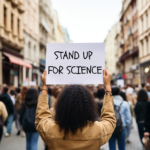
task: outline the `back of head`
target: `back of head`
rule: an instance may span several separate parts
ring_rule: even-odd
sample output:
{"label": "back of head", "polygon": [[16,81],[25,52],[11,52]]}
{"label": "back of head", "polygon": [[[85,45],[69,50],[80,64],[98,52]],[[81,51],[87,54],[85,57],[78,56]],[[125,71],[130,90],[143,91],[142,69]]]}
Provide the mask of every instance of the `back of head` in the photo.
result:
{"label": "back of head", "polygon": [[120,95],[120,88],[117,86],[113,86],[112,89],[112,94],[113,96]]}
{"label": "back of head", "polygon": [[124,101],[127,101],[127,98],[125,93],[124,92],[120,92],[120,96],[122,97]]}
{"label": "back of head", "polygon": [[37,106],[38,93],[36,89],[33,87],[31,87],[28,91],[26,96],[25,101],[26,106],[30,107],[34,107]]}
{"label": "back of head", "polygon": [[8,86],[5,86],[3,90],[4,93],[6,94],[8,91],[9,90]]}
{"label": "back of head", "polygon": [[91,93],[87,89],[80,85],[69,85],[71,86],[66,86],[60,94],[57,101],[55,105],[55,112],[56,110],[55,117],[54,117],[56,122],[60,127],[61,130],[64,129],[64,138],[66,138],[66,136],[69,132],[69,129],[74,135],[79,127],[82,131],[82,128],[88,124],[88,121],[92,123],[95,121],[96,121],[97,113],[97,105]]}
{"label": "back of head", "polygon": [[16,90],[17,94],[20,93],[21,90],[19,86]]}
{"label": "back of head", "polygon": [[101,89],[98,89],[97,94],[97,98],[102,99],[104,98],[105,92],[103,88],[99,88]]}
{"label": "back of head", "polygon": [[145,83],[143,83],[141,85],[143,89],[145,87]]}
{"label": "back of head", "polygon": [[148,101],[148,97],[147,92],[143,89],[141,89],[138,93],[137,101],[142,102],[147,102]]}
{"label": "back of head", "polygon": [[26,96],[26,95],[28,91],[28,87],[23,86],[21,90],[22,103],[23,101],[24,103]]}
{"label": "back of head", "polygon": [[50,88],[48,88],[48,94],[51,95],[52,95],[52,89]]}
{"label": "back of head", "polygon": [[13,95],[17,95],[16,94],[14,90],[11,90],[10,93],[10,95],[15,96]]}

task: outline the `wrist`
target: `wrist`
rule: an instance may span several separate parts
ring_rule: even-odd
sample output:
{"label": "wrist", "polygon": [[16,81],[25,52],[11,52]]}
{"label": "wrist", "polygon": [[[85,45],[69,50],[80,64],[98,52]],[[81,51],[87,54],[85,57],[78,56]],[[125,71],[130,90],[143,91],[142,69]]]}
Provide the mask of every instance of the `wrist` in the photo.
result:
{"label": "wrist", "polygon": [[109,84],[110,85],[106,85],[105,88],[106,91],[110,91],[111,93],[111,85]]}
{"label": "wrist", "polygon": [[43,85],[42,89],[46,89],[47,90],[48,89],[47,85]]}

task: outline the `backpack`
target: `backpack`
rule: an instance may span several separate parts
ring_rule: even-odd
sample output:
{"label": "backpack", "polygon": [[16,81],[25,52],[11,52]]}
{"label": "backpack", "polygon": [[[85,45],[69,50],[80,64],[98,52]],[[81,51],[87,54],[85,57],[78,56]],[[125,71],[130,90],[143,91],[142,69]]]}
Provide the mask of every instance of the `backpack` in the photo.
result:
{"label": "backpack", "polygon": [[26,107],[23,117],[22,124],[23,128],[25,132],[35,132],[36,131],[35,126],[35,119],[36,111],[36,107],[33,108],[32,106],[32,108]]}
{"label": "backpack", "polygon": [[121,117],[120,113],[120,109],[123,102],[122,102],[119,107],[119,108],[118,110],[118,106],[114,105],[114,107],[115,117],[117,122],[116,123],[116,127],[112,135],[115,136],[117,136],[122,133],[123,130]]}

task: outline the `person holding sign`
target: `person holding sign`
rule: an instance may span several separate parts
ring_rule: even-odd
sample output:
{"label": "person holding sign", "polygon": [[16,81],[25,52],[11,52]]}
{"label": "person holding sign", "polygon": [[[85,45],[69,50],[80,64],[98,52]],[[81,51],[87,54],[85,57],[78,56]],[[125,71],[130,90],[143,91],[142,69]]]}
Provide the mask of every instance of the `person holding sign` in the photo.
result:
{"label": "person holding sign", "polygon": [[[101,113],[100,122],[96,121],[97,119],[97,114],[96,103],[92,94],[87,89],[80,85],[69,85],[64,88],[60,94],[54,107],[55,113],[50,113],[48,105],[48,98],[47,93],[48,85],[47,87],[46,82],[47,70],[42,75],[43,88],[41,94],[38,99],[38,103],[36,113],[36,118],[35,123],[36,129],[39,133],[43,140],[50,149],[59,150],[69,150],[73,149],[92,150],[99,149],[103,144],[107,143],[115,129],[116,125],[116,121],[114,113],[113,97],[112,97],[110,84],[111,80],[111,76],[107,70],[103,70],[103,79],[106,89],[106,94],[105,94],[103,107]],[[54,115],[54,120],[52,119],[52,115]]]}

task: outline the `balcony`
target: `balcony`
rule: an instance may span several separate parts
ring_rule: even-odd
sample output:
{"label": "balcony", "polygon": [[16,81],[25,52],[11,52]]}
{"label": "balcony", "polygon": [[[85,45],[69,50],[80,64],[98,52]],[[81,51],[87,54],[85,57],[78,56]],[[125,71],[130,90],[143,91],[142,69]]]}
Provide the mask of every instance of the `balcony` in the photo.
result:
{"label": "balcony", "polygon": [[20,13],[23,13],[25,10],[24,5],[21,3],[18,4],[18,9]]}
{"label": "balcony", "polygon": [[126,16],[124,24],[125,26],[130,20],[129,16]]}
{"label": "balcony", "polygon": [[122,38],[120,42],[120,47],[124,46],[124,40]]}
{"label": "balcony", "polygon": [[131,28],[129,28],[128,32],[128,36],[132,36],[133,34],[133,29]]}
{"label": "balcony", "polygon": [[18,4],[18,0],[11,0],[13,6],[17,6]]}

